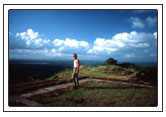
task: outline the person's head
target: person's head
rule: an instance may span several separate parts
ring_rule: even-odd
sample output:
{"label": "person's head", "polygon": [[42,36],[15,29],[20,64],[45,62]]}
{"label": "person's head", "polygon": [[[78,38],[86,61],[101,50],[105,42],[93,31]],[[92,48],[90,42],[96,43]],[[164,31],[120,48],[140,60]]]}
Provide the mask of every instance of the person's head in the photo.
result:
{"label": "person's head", "polygon": [[77,59],[77,54],[74,53],[73,56],[74,59]]}

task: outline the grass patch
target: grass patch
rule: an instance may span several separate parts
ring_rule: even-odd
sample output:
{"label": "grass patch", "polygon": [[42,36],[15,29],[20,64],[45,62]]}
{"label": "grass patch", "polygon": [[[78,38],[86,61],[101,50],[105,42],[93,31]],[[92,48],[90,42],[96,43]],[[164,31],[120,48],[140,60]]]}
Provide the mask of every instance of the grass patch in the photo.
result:
{"label": "grass patch", "polygon": [[[85,66],[81,65],[80,67],[79,78],[84,77],[93,78],[108,79],[124,81],[128,81],[131,82],[131,81],[148,84],[156,85],[157,83],[157,68],[131,68],[133,67],[126,68],[119,65],[102,65],[94,67],[95,66]],[[72,73],[72,69],[68,69],[56,74],[49,78],[51,80],[52,80],[58,77],[59,78],[64,78],[65,80],[72,79],[71,77]]]}
{"label": "grass patch", "polygon": [[97,82],[93,81],[85,84],[78,89],[69,88],[69,90],[64,90],[62,89],[60,94],[59,95],[59,91],[56,91],[46,95],[44,95],[33,97],[33,100],[35,100],[47,106],[72,106],[91,107],[97,107],[102,106],[115,107],[120,106],[118,107],[131,106],[157,106],[157,88],[154,87],[150,88],[135,86],[127,84],[110,83],[102,82]]}
{"label": "grass patch", "polygon": [[[81,65],[80,68],[79,77],[84,77],[86,76],[90,78],[96,78],[100,77],[101,78],[111,78],[124,80],[128,79],[126,80],[133,78],[131,77],[135,77],[135,75],[134,74],[138,71],[136,70],[131,68],[129,69],[125,68],[115,65],[101,65],[96,67],[90,66],[85,66]],[[52,80],[58,77],[59,78],[65,78],[66,80],[71,78],[72,72],[72,70],[70,69],[68,69],[56,74],[49,78],[48,79]]]}
{"label": "grass patch", "polygon": [[[104,77],[108,75],[120,75],[118,76],[124,75],[122,76],[127,75],[129,75],[135,72],[137,70],[133,69],[129,69],[123,68],[119,66],[115,65],[103,65],[95,67],[91,66],[80,66],[80,70],[79,74],[80,76],[87,75],[91,77],[93,76],[94,77]],[[70,69],[66,70],[60,73],[56,74],[56,76],[61,77],[67,77],[71,76],[72,70],[68,70]]]}
{"label": "grass patch", "polygon": [[[156,85],[157,83],[157,68],[141,68],[140,70],[132,68],[126,68],[116,65],[101,65],[96,67],[90,66],[82,66],[82,65],[80,66],[79,79],[87,78],[102,79],[112,80],[127,81],[132,81],[144,84],[149,84]],[[45,87],[56,85],[69,82],[72,82],[72,74],[73,70],[71,69],[67,69],[59,73],[56,73],[52,76],[43,80],[37,80],[32,82],[28,82],[15,85],[11,85],[9,88],[9,93],[10,95],[19,94],[35,90],[40,88]]]}

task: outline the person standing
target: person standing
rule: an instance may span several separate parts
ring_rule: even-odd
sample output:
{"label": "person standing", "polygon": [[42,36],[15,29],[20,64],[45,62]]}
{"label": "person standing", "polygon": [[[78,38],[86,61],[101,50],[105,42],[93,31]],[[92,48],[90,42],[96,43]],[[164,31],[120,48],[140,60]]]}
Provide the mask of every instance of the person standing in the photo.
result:
{"label": "person standing", "polygon": [[79,87],[78,75],[79,71],[79,65],[80,67],[79,59],[77,59],[77,54],[73,54],[74,63],[73,70],[73,74],[72,75],[73,81],[75,85],[75,87]]}

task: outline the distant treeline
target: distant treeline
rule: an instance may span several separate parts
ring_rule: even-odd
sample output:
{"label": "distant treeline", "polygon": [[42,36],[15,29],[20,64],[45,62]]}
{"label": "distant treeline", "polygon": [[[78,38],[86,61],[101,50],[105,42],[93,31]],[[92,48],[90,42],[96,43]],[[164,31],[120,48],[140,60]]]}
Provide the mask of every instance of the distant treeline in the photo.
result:
{"label": "distant treeline", "polygon": [[117,60],[113,58],[111,58],[107,59],[104,63],[104,65],[117,65],[122,67],[129,68],[138,69],[144,67],[142,68],[147,67],[157,67],[157,63],[148,63],[144,62],[140,63],[142,62],[138,63],[134,63],[128,62],[118,63],[118,61]]}

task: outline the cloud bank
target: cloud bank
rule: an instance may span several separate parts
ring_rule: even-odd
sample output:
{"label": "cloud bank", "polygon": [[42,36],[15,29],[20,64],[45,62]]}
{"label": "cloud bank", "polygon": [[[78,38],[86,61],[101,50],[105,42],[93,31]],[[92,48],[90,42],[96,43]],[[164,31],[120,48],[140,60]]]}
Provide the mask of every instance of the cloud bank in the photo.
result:
{"label": "cloud bank", "polygon": [[156,43],[156,38],[157,32],[153,33],[154,34],[150,33],[138,33],[135,31],[133,31],[129,33],[125,32],[123,33],[119,33],[113,36],[113,37],[109,39],[101,38],[97,38],[94,42],[93,47],[90,49],[89,49],[87,53],[95,53],[93,54],[103,53],[110,54],[117,51],[123,50],[127,50],[131,51],[129,50],[135,48],[140,48],[145,49],[151,46],[154,46]]}
{"label": "cloud bank", "polygon": [[[63,57],[70,58],[72,53],[77,53],[81,56],[86,56],[85,58],[88,56],[92,58],[92,56],[98,57],[99,58],[112,56],[117,54],[118,56],[126,58],[131,58],[138,57],[137,52],[134,52],[134,50],[138,51],[138,54],[140,50],[140,54],[146,53],[147,56],[156,57],[155,55],[157,42],[157,32],[152,33],[138,32],[134,31],[130,32],[126,32],[118,33],[114,35],[110,38],[101,38],[99,37],[95,39],[92,43],[90,43],[84,40],[70,39],[72,38],[61,39],[57,38],[53,39],[47,39],[46,37],[42,37],[40,33],[35,31],[31,29],[27,29],[27,31],[23,32],[19,32],[15,34],[15,37],[13,37],[9,33],[10,39],[9,46],[10,58],[20,57],[21,59],[21,56],[25,58],[29,56],[36,58],[40,57],[44,58],[53,57],[60,57],[65,58]],[[146,19],[148,20],[152,20],[151,23],[153,22],[153,19],[149,18]],[[137,26],[141,28],[141,24],[138,23]]]}

